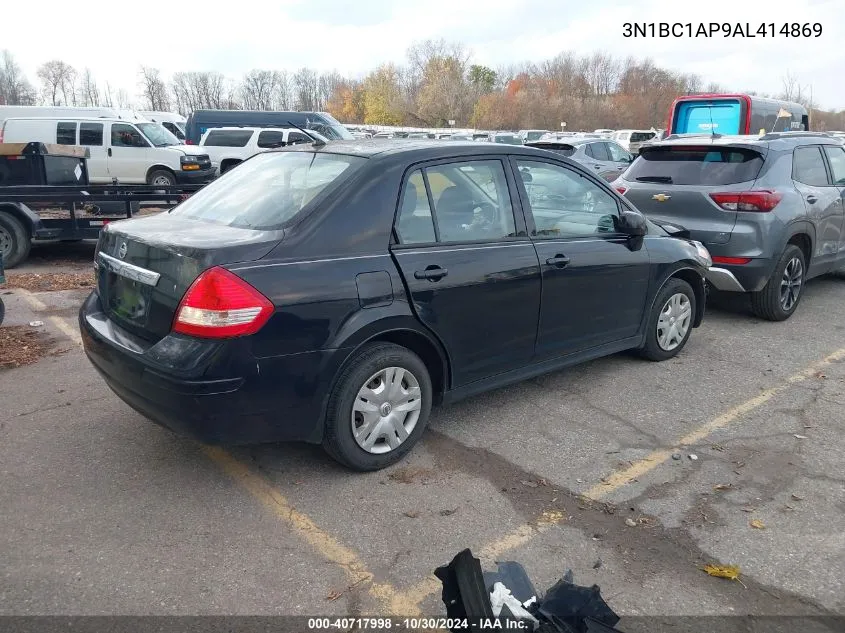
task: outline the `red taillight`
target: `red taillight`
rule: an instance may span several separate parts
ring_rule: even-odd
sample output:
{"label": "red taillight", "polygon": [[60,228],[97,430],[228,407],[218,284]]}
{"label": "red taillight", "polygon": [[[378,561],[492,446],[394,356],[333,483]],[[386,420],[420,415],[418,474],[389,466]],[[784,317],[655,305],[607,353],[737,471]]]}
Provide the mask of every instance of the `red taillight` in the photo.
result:
{"label": "red taillight", "polygon": [[185,142],[186,145],[194,145],[194,142],[190,139],[186,139]]}
{"label": "red taillight", "polygon": [[734,257],[712,256],[711,258],[713,263],[725,264],[732,265],[741,265],[749,263],[751,260],[751,258]]}
{"label": "red taillight", "polygon": [[173,325],[173,332],[204,338],[227,338],[247,335],[255,333],[267,322],[274,310],[273,304],[253,287],[242,279],[224,268],[214,267],[203,272],[188,289],[179,305]]}
{"label": "red taillight", "polygon": [[782,194],[774,191],[766,190],[758,191],[731,192],[717,193],[711,193],[710,196],[722,209],[729,211],[756,212],[767,212],[771,211],[775,208],[782,198]]}
{"label": "red taillight", "polygon": [[619,186],[615,186],[616,191],[621,195],[625,194],[627,190],[627,187],[620,185]]}

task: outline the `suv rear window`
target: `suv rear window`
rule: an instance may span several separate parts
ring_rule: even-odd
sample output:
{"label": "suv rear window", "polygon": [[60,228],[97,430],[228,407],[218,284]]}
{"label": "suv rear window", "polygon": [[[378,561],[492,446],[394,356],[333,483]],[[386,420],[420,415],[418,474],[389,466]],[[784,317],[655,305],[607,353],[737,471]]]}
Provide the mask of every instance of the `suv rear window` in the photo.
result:
{"label": "suv rear window", "polygon": [[650,140],[655,137],[656,134],[653,132],[635,132],[631,134],[630,142],[644,142]]}
{"label": "suv rear window", "polygon": [[223,177],[211,183],[170,211],[175,215],[233,227],[260,230],[276,230],[296,216],[301,210],[318,197],[322,198],[342,183],[368,160],[363,157],[309,152],[284,152],[259,154],[243,163]]}
{"label": "suv rear window", "polygon": [[253,134],[253,130],[213,130],[209,132],[203,145],[207,146],[228,147],[245,147],[249,141]]}
{"label": "suv rear window", "polygon": [[681,185],[724,185],[740,183],[755,180],[763,164],[763,157],[757,152],[748,148],[718,147],[661,147],[642,150],[639,158],[631,165],[624,178],[631,181]]}

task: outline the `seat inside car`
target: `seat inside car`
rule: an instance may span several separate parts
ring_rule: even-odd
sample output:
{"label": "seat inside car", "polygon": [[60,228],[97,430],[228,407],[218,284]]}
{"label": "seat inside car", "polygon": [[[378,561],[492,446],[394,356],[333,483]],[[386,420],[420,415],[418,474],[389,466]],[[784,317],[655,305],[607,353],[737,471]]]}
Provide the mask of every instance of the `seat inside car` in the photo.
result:
{"label": "seat inside car", "polygon": [[474,202],[470,193],[464,188],[453,185],[443,190],[436,204],[437,218],[442,240],[459,240],[466,237],[467,232],[463,225],[471,224],[474,219]]}

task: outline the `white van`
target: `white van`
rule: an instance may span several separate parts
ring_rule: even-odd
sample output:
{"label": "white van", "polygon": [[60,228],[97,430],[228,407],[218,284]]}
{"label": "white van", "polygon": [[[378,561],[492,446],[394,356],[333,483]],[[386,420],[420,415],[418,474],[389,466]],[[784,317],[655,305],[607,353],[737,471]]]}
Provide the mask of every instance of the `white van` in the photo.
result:
{"label": "white van", "polygon": [[90,183],[148,184],[162,186],[170,186],[180,183],[205,183],[214,177],[214,171],[209,158],[202,148],[183,145],[160,124],[147,121],[133,122],[119,119],[69,118],[10,118],[5,120],[0,128],[0,142],[15,143],[39,142],[47,144],[76,145],[89,148],[88,170]]}
{"label": "white van", "polygon": [[7,118],[25,118],[36,117],[59,118],[101,118],[120,119],[134,121],[145,120],[141,114],[132,110],[102,107],[43,106],[0,106],[0,126]]}
{"label": "white van", "polygon": [[178,138],[183,143],[185,139],[185,127],[187,120],[184,116],[175,113],[155,111],[140,111],[139,114],[147,120],[159,123]]}

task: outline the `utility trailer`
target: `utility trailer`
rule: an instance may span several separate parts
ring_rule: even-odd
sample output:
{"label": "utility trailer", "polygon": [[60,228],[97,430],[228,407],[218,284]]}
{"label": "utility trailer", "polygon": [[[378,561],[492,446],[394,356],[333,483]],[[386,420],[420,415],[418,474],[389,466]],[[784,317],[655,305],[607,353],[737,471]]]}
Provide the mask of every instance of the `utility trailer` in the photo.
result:
{"label": "utility trailer", "polygon": [[174,206],[204,186],[200,184],[165,187],[145,185],[92,185],[87,183],[87,148],[29,143],[25,144],[0,144],[0,250],[6,268],[11,268],[26,260],[33,242],[77,241],[85,239],[97,239],[102,228],[110,222],[128,218],[160,208],[164,209]]}

